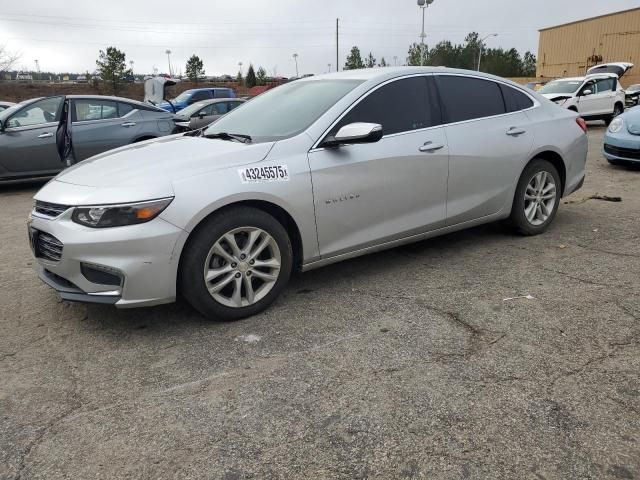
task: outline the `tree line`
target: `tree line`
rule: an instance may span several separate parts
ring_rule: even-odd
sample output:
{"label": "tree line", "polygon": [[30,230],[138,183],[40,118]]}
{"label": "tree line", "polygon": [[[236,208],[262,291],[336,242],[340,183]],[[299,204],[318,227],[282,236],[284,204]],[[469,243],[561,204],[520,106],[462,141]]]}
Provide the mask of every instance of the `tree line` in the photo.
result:
{"label": "tree line", "polygon": [[[536,56],[528,50],[523,56],[514,48],[506,50],[502,48],[487,48],[477,32],[471,32],[466,37],[463,44],[454,44],[449,41],[441,41],[432,48],[415,42],[409,47],[405,64],[411,66],[442,66],[472,70],[477,70],[481,50],[482,58],[480,65],[480,71],[506,77],[534,77],[536,73]],[[383,57],[378,64],[371,51],[363,60],[359,47],[353,46],[344,66],[345,70],[364,68],[382,67],[389,65]]]}

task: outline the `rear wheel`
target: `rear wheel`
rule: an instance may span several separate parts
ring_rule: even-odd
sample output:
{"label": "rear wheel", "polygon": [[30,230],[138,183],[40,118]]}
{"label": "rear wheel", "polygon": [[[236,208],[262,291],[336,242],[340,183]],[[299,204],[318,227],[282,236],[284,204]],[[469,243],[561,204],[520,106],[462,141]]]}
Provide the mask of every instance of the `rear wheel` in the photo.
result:
{"label": "rear wheel", "polygon": [[557,170],[548,160],[537,158],[528,164],[520,178],[516,190],[512,210],[508,223],[519,233],[523,235],[536,235],[544,232],[554,219],[560,202],[561,194],[561,181]]}
{"label": "rear wheel", "polygon": [[285,229],[274,217],[260,210],[247,207],[235,207],[214,215],[201,225],[185,247],[179,272],[180,290],[189,303],[206,317],[215,320],[236,320],[257,314],[267,308],[285,288],[291,273],[293,256],[291,242]]}
{"label": "rear wheel", "polygon": [[621,104],[617,103],[614,107],[614,110],[612,115],[607,117],[605,120],[606,125],[609,126],[613,120],[614,119],[620,115],[624,113],[624,108]]}

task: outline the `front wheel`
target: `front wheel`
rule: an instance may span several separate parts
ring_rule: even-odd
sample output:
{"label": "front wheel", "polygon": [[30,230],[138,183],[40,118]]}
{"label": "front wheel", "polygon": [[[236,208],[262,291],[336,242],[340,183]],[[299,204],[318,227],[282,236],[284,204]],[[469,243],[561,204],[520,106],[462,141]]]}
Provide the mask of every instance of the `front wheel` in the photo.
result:
{"label": "front wheel", "polygon": [[293,260],[292,246],[285,228],[272,216],[260,210],[247,207],[235,207],[209,217],[196,231],[185,247],[180,265],[179,280],[180,291],[190,304],[210,320],[236,320],[256,314],[266,309],[285,288],[291,273]]}
{"label": "front wheel", "polygon": [[519,180],[516,190],[511,213],[508,222],[518,233],[529,236],[543,233],[554,219],[559,205],[561,196],[561,181],[557,170],[549,161],[538,158],[531,161],[524,170]]}

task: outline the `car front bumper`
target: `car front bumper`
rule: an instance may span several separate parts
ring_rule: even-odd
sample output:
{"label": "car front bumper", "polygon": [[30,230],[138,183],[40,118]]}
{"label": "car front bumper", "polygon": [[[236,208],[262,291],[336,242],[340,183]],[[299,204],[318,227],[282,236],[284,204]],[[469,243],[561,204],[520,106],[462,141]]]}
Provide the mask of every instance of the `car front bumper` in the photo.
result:
{"label": "car front bumper", "polygon": [[604,138],[603,151],[604,157],[608,160],[640,163],[640,136],[623,133],[622,135],[607,133]]}
{"label": "car front bumper", "polygon": [[[75,224],[71,219],[72,208],[60,216],[54,219],[45,218],[32,213],[28,223],[30,241],[39,265],[39,276],[48,285],[55,289],[64,300],[106,304],[112,304],[120,308],[148,306],[175,301],[178,259],[175,249],[179,239],[186,234],[183,230],[159,218],[143,224],[122,227],[94,229]],[[57,259],[48,258],[41,252],[50,247],[51,237],[58,242],[54,248]]]}

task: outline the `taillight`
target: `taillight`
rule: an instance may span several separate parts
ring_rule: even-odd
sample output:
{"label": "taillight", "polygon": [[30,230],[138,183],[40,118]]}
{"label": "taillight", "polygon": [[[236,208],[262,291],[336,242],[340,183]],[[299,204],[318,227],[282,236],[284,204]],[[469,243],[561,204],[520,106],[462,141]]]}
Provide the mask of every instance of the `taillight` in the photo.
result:
{"label": "taillight", "polygon": [[586,122],[582,117],[577,117],[576,120],[576,122],[581,129],[582,129],[585,134],[587,133],[588,129]]}

